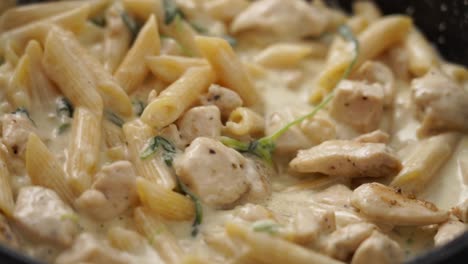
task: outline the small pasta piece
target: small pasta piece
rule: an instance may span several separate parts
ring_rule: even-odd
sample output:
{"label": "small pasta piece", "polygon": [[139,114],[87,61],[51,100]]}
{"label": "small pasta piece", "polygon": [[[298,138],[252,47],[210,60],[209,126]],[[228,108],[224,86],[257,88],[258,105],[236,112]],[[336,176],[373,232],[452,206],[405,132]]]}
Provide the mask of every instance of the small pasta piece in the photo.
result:
{"label": "small pasta piece", "polygon": [[124,124],[123,129],[126,141],[128,144],[129,154],[131,159],[137,170],[138,174],[151,182],[153,182],[169,190],[175,188],[176,184],[174,176],[170,168],[167,166],[159,153],[150,158],[142,159],[140,157],[141,153],[147,145],[148,140],[157,135],[157,131],[152,128],[138,119]]}
{"label": "small pasta piece", "polygon": [[183,253],[175,238],[160,218],[152,213],[148,208],[144,207],[137,207],[134,211],[134,220],[138,231],[146,237],[151,245],[161,256],[168,264],[176,264],[180,263],[181,257]]}
{"label": "small pasta piece", "polygon": [[431,137],[420,141],[419,141],[406,158],[403,159],[403,168],[397,176],[393,180],[390,185],[397,188],[401,188],[402,191],[409,193],[416,194],[420,192],[434,175],[434,174],[447,160],[451,155],[457,145],[461,135],[454,133],[447,133]]}
{"label": "small pasta piece", "polygon": [[0,37],[0,54],[4,53],[6,45],[9,41],[14,41],[20,51],[21,51],[26,47],[28,40],[35,39],[43,44],[52,25],[56,24],[64,28],[73,32],[79,32],[84,26],[90,12],[90,8],[89,3],[78,8],[57,15],[49,18],[25,25],[3,33]]}
{"label": "small pasta piece", "polygon": [[125,145],[125,136],[124,136],[122,128],[118,127],[117,125],[106,119],[104,119],[102,123],[104,139],[108,148],[112,148]]}
{"label": "small pasta piece", "polygon": [[232,111],[226,124],[225,131],[237,136],[252,135],[250,136],[260,135],[264,133],[265,126],[265,122],[262,116],[250,109],[245,107],[239,107]]}
{"label": "small pasta piece", "polygon": [[177,16],[174,21],[174,22],[169,25],[162,24],[162,32],[174,39],[179,43],[185,55],[193,57],[200,57],[201,53],[199,48],[196,43],[195,39],[196,35],[191,25],[184,20]]}
{"label": "small pasta piece", "polygon": [[159,56],[150,56],[146,58],[146,63],[149,68],[154,75],[159,79],[165,82],[170,83],[174,82],[182,76],[185,72],[185,71],[191,67],[205,66],[209,65],[207,61],[203,59],[197,58],[190,58],[178,56],[166,55]]}
{"label": "small pasta piece", "polygon": [[129,94],[137,89],[143,82],[148,72],[148,69],[145,62],[145,57],[153,55],[158,55],[160,51],[160,40],[157,23],[154,15],[152,15],[140,31],[132,47],[127,54],[122,62],[117,69],[114,75],[117,81],[122,87]]}
{"label": "small pasta piece", "polygon": [[122,0],[125,10],[134,15],[140,20],[145,21],[154,13],[158,20],[158,24],[163,25],[164,21],[164,17],[163,0]]}
{"label": "small pasta piece", "polygon": [[[397,15],[392,15],[381,18],[364,30],[357,38],[360,45],[359,51],[356,62],[353,67],[353,70],[357,69],[364,62],[375,57],[383,52],[393,45],[403,40],[411,28],[412,24],[411,19],[405,16]],[[318,103],[326,94],[330,93],[342,77],[351,62],[353,57],[354,49],[348,49],[352,46],[347,45],[329,56],[324,70],[320,73],[316,81],[315,89],[311,92],[310,103]]]}
{"label": "small pasta piece", "polygon": [[168,220],[176,220],[180,221],[192,219],[195,214],[195,208],[191,199],[185,196],[172,190],[167,189],[155,183],[153,183],[141,177],[138,177],[136,183],[138,194],[142,203],[149,208],[156,214]]}
{"label": "small pasta piece", "polygon": [[52,189],[66,202],[69,204],[73,204],[75,197],[67,181],[66,174],[58,160],[54,156],[36,134],[31,133],[29,136],[26,148],[26,156],[25,160],[26,166],[26,170],[33,184]]}
{"label": "small pasta piece", "polygon": [[11,78],[9,84],[7,88],[7,97],[10,103],[16,108],[23,107],[30,110],[31,102],[28,90],[28,86],[30,86],[30,78],[29,80],[30,72],[30,59],[28,55],[23,55],[19,61]]}
{"label": "small pasta piece", "polygon": [[13,191],[10,182],[10,175],[5,159],[2,157],[0,157],[0,212],[1,210],[0,215],[2,213],[9,217],[13,216],[13,212],[15,204],[14,205]]}
{"label": "small pasta piece", "polygon": [[65,96],[72,102],[74,106],[81,106],[86,107],[98,115],[102,115],[103,107],[103,101],[97,90],[94,80],[93,74],[89,71],[88,66],[83,60],[80,54],[75,53],[76,49],[70,45],[70,36],[64,31],[58,28],[52,28],[47,37],[43,59],[43,65],[48,77],[52,79],[58,86]]}
{"label": "small pasta piece", "polygon": [[355,15],[360,16],[364,18],[370,23],[375,21],[381,18],[382,14],[378,7],[373,2],[367,1],[356,1],[358,2],[354,2],[352,7]]}
{"label": "small pasta piece", "polygon": [[107,233],[107,237],[112,246],[122,251],[126,251],[132,253],[136,253],[144,247],[144,243],[143,238],[137,233],[133,231],[123,228],[119,226],[116,226],[109,229]]}
{"label": "small pasta piece", "polygon": [[409,71],[415,76],[422,76],[428,72],[431,67],[439,65],[439,60],[437,52],[425,38],[417,29],[411,30],[406,39],[405,46],[408,53],[409,61]]}
{"label": "small pasta piece", "polygon": [[159,96],[146,107],[141,117],[142,121],[151,126],[160,129],[172,123],[176,120],[190,107],[198,100],[200,95],[207,90],[209,86],[213,81],[213,73],[210,67],[192,67],[185,72],[180,78],[164,90],[163,90]]}
{"label": "small pasta piece", "polygon": [[246,227],[231,222],[227,222],[225,227],[229,237],[239,240],[241,243],[246,244],[251,248],[252,252],[251,257],[257,261],[262,263],[281,264],[279,263],[302,264],[314,263],[318,264],[322,263],[327,264],[342,264],[343,262],[333,259],[329,257],[284,240],[278,237],[275,237],[267,233],[258,232],[251,230]]}
{"label": "small pasta piece", "polygon": [[268,47],[257,55],[254,60],[259,64],[263,66],[270,67],[276,67],[281,68],[292,67],[296,66],[305,58],[313,53],[313,47],[307,44],[293,43],[277,43],[279,44],[274,44]]}
{"label": "small pasta piece", "polygon": [[66,171],[68,172],[70,185],[77,196],[86,190],[89,189],[92,183],[99,159],[101,142],[101,117],[83,107],[77,107],[74,112],[73,121],[71,129],[71,138],[68,149],[68,158],[66,164]]}
{"label": "small pasta piece", "polygon": [[237,57],[229,43],[225,40],[221,38],[211,37],[200,37],[200,36],[195,39],[198,46],[213,68],[221,85],[233,90],[239,94],[243,100],[246,106],[252,106],[260,103],[260,96],[248,76],[247,73],[238,57]]}

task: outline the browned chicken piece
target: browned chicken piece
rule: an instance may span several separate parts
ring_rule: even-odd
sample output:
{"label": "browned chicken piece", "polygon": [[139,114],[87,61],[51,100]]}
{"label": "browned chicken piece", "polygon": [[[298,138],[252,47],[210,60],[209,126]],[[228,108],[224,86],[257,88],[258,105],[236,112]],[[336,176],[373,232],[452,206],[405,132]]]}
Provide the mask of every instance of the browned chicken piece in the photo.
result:
{"label": "browned chicken piece", "polygon": [[247,160],[238,152],[224,145],[218,141],[210,138],[198,137],[185,150],[185,152],[174,160],[174,168],[181,181],[189,187],[206,204],[220,208],[232,207],[249,189],[249,184],[246,178],[246,172]]}
{"label": "browned chicken piece", "polygon": [[398,243],[392,240],[387,236],[377,231],[373,231],[372,235],[363,242],[356,251],[352,259],[351,264],[367,264],[371,263],[388,264],[398,264],[404,262],[404,252],[401,248]]}
{"label": "browned chicken piece", "polygon": [[92,217],[99,220],[108,220],[113,218],[124,212],[128,208],[137,201],[138,198],[136,190],[136,174],[132,164],[127,161],[118,161],[111,164],[104,166],[99,173],[96,174],[96,180],[93,184],[90,190],[85,191],[75,202],[76,206],[79,210],[83,211]]}
{"label": "browned chicken piece", "polygon": [[132,259],[127,255],[111,247],[111,246],[95,237],[91,234],[86,232],[79,235],[75,241],[72,247],[62,253],[56,260],[57,264],[89,263],[123,264],[131,263]]}
{"label": "browned chicken piece", "polygon": [[333,232],[336,228],[335,219],[335,213],[331,210],[322,210],[305,208],[296,214],[293,219],[293,240],[297,243],[307,245],[311,244],[317,247],[319,247],[324,244],[324,240],[326,236]]}
{"label": "browned chicken piece", "polygon": [[185,113],[182,118],[178,121],[178,125],[182,141],[188,144],[192,142],[195,138],[199,137],[203,137],[218,138],[221,134],[222,125],[220,111],[217,106],[212,105],[208,106],[201,106],[192,108]]}
{"label": "browned chicken piece", "polygon": [[214,84],[209,87],[207,94],[203,95],[200,99],[201,104],[206,105],[214,105],[218,107],[221,113],[222,119],[227,119],[230,115],[233,110],[241,106],[242,106],[243,102],[241,98],[237,93],[232,90],[225,88],[215,84]]}
{"label": "browned chicken piece", "polygon": [[330,115],[337,120],[350,126],[360,133],[370,132],[378,128],[382,117],[384,101],[384,91],[382,85],[375,83],[371,84],[367,84],[363,82],[344,80],[339,83],[335,90],[335,95],[330,104]]}
{"label": "browned chicken piece", "polygon": [[353,139],[357,142],[368,143],[380,143],[387,144],[389,141],[389,136],[387,133],[380,130],[375,130],[375,131],[365,134],[363,134]]}
{"label": "browned chicken piece", "polygon": [[468,231],[468,226],[465,224],[457,220],[450,220],[440,225],[437,233],[434,238],[435,247],[436,246],[441,246],[451,241],[464,233],[464,232]]}
{"label": "browned chicken piece", "polygon": [[12,248],[19,248],[19,244],[16,236],[13,232],[5,216],[3,216],[0,212],[0,244],[5,245]]}
{"label": "browned chicken piece", "polygon": [[289,164],[293,170],[304,173],[320,173],[332,176],[347,177],[384,177],[396,175],[400,171],[402,167],[401,163],[398,159],[386,145],[379,143],[364,143],[347,140],[331,140],[306,150],[301,150],[296,157]]}
{"label": "browned chicken piece", "polygon": [[376,226],[372,224],[368,223],[358,223],[354,224],[351,224],[344,227],[335,231],[328,237],[325,249],[326,253],[336,259],[344,261],[349,260],[353,253],[357,250],[361,243],[369,237],[376,228]]}
{"label": "browned chicken piece", "polygon": [[457,205],[452,209],[452,213],[461,221],[465,223],[468,223],[468,199],[466,199]]}
{"label": "browned chicken piece", "polygon": [[352,76],[352,78],[358,80],[363,81],[370,84],[375,83],[379,84],[383,87],[384,101],[384,106],[391,106],[395,95],[395,79],[393,73],[389,67],[384,64],[380,62],[371,61],[367,61],[362,64]]}
{"label": "browned chicken piece", "polygon": [[417,132],[419,136],[425,136],[448,131],[455,131],[468,132],[468,91],[440,71],[432,68],[427,74],[420,78],[413,80],[411,84],[412,94],[412,99],[417,108],[417,115],[422,122]]}
{"label": "browned chicken piece", "polygon": [[315,7],[301,0],[259,0],[251,3],[248,8],[238,15],[233,21],[231,25],[231,33],[238,33],[247,30],[267,33],[285,39],[295,39],[310,36],[318,36],[324,31],[328,23],[326,15],[322,13]]}
{"label": "browned chicken piece", "polygon": [[30,133],[37,133],[37,129],[29,118],[25,113],[18,112],[16,113],[5,114],[2,119],[2,138],[3,142],[8,149],[9,153],[13,156],[23,158],[25,154],[25,150],[27,141]]}
{"label": "browned chicken piece", "polygon": [[360,186],[354,190],[351,200],[352,205],[358,209],[364,215],[377,223],[387,224],[391,224],[399,226],[411,226],[437,224],[444,222],[449,218],[448,212],[440,210],[432,203],[425,201],[407,197],[403,195],[397,190],[379,183],[368,183]]}
{"label": "browned chicken piece", "polygon": [[30,186],[21,188],[17,198],[15,209],[13,215],[17,223],[36,239],[40,239],[52,242],[64,246],[71,245],[73,238],[78,232],[78,225],[76,221],[77,215],[66,203],[62,201],[56,193],[52,190],[37,186]]}

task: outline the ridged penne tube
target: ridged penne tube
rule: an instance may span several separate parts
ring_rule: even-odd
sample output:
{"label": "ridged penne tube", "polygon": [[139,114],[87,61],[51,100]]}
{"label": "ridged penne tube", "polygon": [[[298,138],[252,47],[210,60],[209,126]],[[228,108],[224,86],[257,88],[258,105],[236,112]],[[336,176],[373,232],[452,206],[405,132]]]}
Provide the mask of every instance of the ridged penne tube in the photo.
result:
{"label": "ridged penne tube", "polygon": [[106,119],[104,119],[102,123],[104,139],[108,148],[112,148],[115,147],[125,145],[125,136],[124,136],[122,128],[118,127],[117,125]]}
{"label": "ridged penne tube", "polygon": [[313,48],[309,44],[291,43],[278,43],[269,46],[257,55],[256,55],[254,60],[261,65],[268,67],[282,67],[284,68],[297,66],[302,60],[313,53]]}
{"label": "ridged penne tube", "polygon": [[[354,65],[353,70],[357,68],[364,62],[375,57],[386,50],[393,45],[404,40],[412,25],[411,19],[405,16],[397,15],[392,15],[381,18],[365,29],[357,38],[360,46],[356,62]],[[354,50],[351,45],[346,45],[341,51],[333,53],[327,58],[327,62],[324,69],[318,76],[313,90],[310,97],[310,102],[315,103],[321,101],[323,97],[333,89],[342,77],[352,60]]]}
{"label": "ridged penne tube", "polygon": [[143,82],[148,72],[148,69],[145,62],[145,57],[153,55],[158,55],[160,51],[160,40],[157,23],[153,14],[148,20],[140,31],[132,47],[127,54],[122,62],[117,69],[114,75],[116,79],[123,89],[129,94],[137,89]]}
{"label": "ridged penne tube", "polygon": [[55,109],[55,101],[57,94],[57,92],[54,86],[45,74],[43,69],[42,64],[43,51],[39,42],[33,40],[28,43],[26,48],[25,53],[29,58],[30,62],[29,77],[30,78],[29,87],[28,91],[31,96],[31,105],[32,109],[37,109],[44,112],[49,112]]}
{"label": "ridged penne tube", "polygon": [[30,86],[30,59],[28,55],[23,55],[20,59],[12,75],[6,90],[6,94],[9,101],[15,108],[23,107],[30,110],[31,102],[30,96],[27,88]]}
{"label": "ridged penne tube", "polygon": [[274,236],[263,232],[256,232],[238,224],[228,222],[226,225],[226,231],[230,237],[248,245],[252,251],[252,257],[260,263],[281,264],[285,263],[292,264],[307,264],[311,263],[318,264],[342,264],[343,262],[336,260],[324,255]]}
{"label": "ridged penne tube", "polygon": [[153,214],[148,208],[144,207],[137,207],[134,211],[134,221],[138,231],[146,237],[152,246],[161,256],[168,264],[176,264],[180,263],[180,259],[183,254],[182,250],[178,244],[176,239],[159,217]]}
{"label": "ridged penne tube", "polygon": [[140,20],[145,21],[153,14],[155,14],[159,25],[163,25],[164,21],[164,15],[163,4],[162,0],[122,0],[125,10],[134,15]]}
{"label": "ridged penne tube", "polygon": [[43,44],[50,29],[53,24],[56,24],[63,28],[73,32],[79,32],[84,26],[90,12],[90,8],[89,3],[80,7],[61,14],[20,27],[14,29],[3,33],[0,37],[0,54],[3,54],[6,45],[8,41],[14,41],[18,47],[19,50],[23,50],[26,46],[27,42],[32,39],[36,39]]}
{"label": "ridged penne tube", "polygon": [[68,157],[66,163],[66,168],[69,178],[69,182],[74,192],[77,196],[86,190],[91,186],[95,172],[96,172],[100,154],[101,138],[101,119],[102,117],[83,107],[77,107],[74,112],[71,130],[71,138],[68,149]]}
{"label": "ridged penne tube", "polygon": [[166,82],[171,83],[175,81],[183,75],[185,71],[191,67],[204,66],[209,66],[208,62],[204,59],[196,58],[191,58],[178,56],[166,55],[159,56],[151,56],[146,58],[146,63],[151,71],[157,78]]}
{"label": "ridged penne tube", "polygon": [[225,127],[226,131],[237,136],[254,135],[260,135],[264,133],[265,121],[263,117],[252,110],[248,108],[244,107],[239,107],[232,111],[231,113]]}
{"label": "ridged penne tube", "polygon": [[136,182],[137,192],[141,202],[157,215],[165,219],[181,221],[190,220],[195,216],[195,206],[191,199],[181,194],[163,187],[158,184],[151,182],[141,177],[138,177]]}
{"label": "ridged penne tube", "polygon": [[169,190],[175,188],[176,184],[174,176],[170,168],[165,163],[161,155],[157,153],[151,157],[145,159],[141,159],[141,154],[150,139],[157,135],[157,131],[152,128],[138,119],[123,125],[123,129],[126,141],[128,144],[128,148],[131,159],[136,168],[138,175],[142,176],[150,181],[158,184]]}
{"label": "ridged penne tube", "polygon": [[161,29],[163,33],[176,40],[182,48],[182,49],[186,56],[197,57],[201,56],[200,50],[195,41],[196,34],[193,29],[191,25],[184,20],[177,16],[173,22],[169,25],[161,24]]}
{"label": "ridged penne tube", "polygon": [[68,183],[66,174],[58,160],[54,156],[36,134],[31,133],[29,136],[26,148],[26,156],[25,160],[26,166],[26,170],[31,180],[32,184],[42,186],[53,190],[66,202],[72,205],[75,197]]}
{"label": "ridged penne tube", "polygon": [[214,80],[213,73],[210,67],[192,67],[185,72],[180,78],[164,90],[163,90],[159,96],[146,107],[141,117],[142,121],[153,127],[160,129],[172,123],[176,120],[190,107],[197,101],[202,93],[207,90],[209,86]]}
{"label": "ridged penne tube", "polygon": [[390,185],[399,188],[405,192],[415,194],[419,193],[431,179],[436,171],[448,160],[455,148],[460,138],[460,135],[455,133],[448,133],[435,136],[419,141],[415,147],[411,151],[408,156],[403,159],[403,169],[392,181]]}
{"label": "ridged penne tube", "polygon": [[68,11],[82,6],[89,3],[90,9],[90,15],[93,15],[104,7],[110,0],[89,0],[87,1],[66,1],[50,3],[44,3],[19,6],[8,10],[0,16],[0,32],[2,32],[16,28],[38,20],[45,19]]}
{"label": "ridged penne tube", "polygon": [[130,46],[132,35],[130,31],[127,28],[124,22],[121,14],[122,10],[121,5],[115,4],[111,7],[110,7],[106,14],[106,25],[104,37],[104,42],[103,46],[104,50],[104,66],[107,71],[113,74],[117,68],[124,58]]}
{"label": "ridged penne tube", "polygon": [[0,157],[0,211],[3,212],[6,216],[10,217],[12,216],[15,204],[14,203],[13,193],[10,182],[10,175],[6,162],[3,157]]}
{"label": "ridged penne tube", "polygon": [[439,60],[437,52],[434,48],[428,41],[417,29],[411,30],[406,39],[405,45],[408,55],[409,71],[415,76],[421,76],[427,73],[431,67],[435,66],[439,64]]}
{"label": "ridged penne tube", "polygon": [[66,97],[72,102],[74,106],[81,106],[86,107],[98,115],[102,114],[103,108],[103,102],[95,84],[93,75],[88,68],[89,66],[83,61],[82,54],[76,54],[76,50],[70,41],[69,33],[57,28],[53,28],[48,35],[46,41],[43,59],[43,65],[48,77],[55,82]]}
{"label": "ridged penne tube", "polygon": [[211,37],[200,37],[200,36],[195,39],[198,46],[213,68],[221,85],[233,90],[239,94],[243,100],[246,106],[252,106],[260,103],[260,98],[258,93],[249,78],[242,64],[227,41],[221,38]]}

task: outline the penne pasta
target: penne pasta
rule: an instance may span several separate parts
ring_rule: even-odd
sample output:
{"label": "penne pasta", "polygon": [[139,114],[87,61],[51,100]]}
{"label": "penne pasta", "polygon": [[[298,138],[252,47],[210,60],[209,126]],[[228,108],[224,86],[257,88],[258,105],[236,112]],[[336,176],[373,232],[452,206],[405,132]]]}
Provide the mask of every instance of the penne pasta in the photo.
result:
{"label": "penne pasta", "polygon": [[152,247],[156,249],[163,259],[165,261],[169,264],[176,264],[180,263],[183,252],[172,233],[169,230],[160,218],[152,213],[148,208],[144,207],[137,207],[134,211],[134,219],[137,230],[147,238]]}
{"label": "penne pasta", "polygon": [[10,217],[13,215],[14,205],[15,207],[13,193],[10,181],[10,174],[7,165],[6,161],[4,157],[0,156],[0,211],[7,216]]}
{"label": "penne pasta", "polygon": [[138,119],[123,125],[123,130],[128,147],[130,158],[134,164],[139,175],[145,178],[151,182],[153,182],[169,190],[175,188],[176,184],[174,176],[172,171],[165,163],[161,155],[157,154],[150,158],[144,159],[140,157],[142,152],[147,145],[148,140],[157,135],[156,131],[152,128]]}
{"label": "penne pasta", "polygon": [[100,154],[101,138],[101,118],[102,117],[83,107],[76,107],[74,115],[71,130],[71,138],[68,149],[68,158],[66,164],[66,171],[68,172],[70,185],[77,196],[86,190],[89,189],[93,181],[93,177],[97,169]]}
{"label": "penne pasta", "polygon": [[108,148],[112,148],[125,145],[125,136],[124,136],[122,128],[118,127],[117,125],[106,119],[104,119],[102,123],[103,129],[104,141],[105,141]]}
{"label": "penne pasta", "polygon": [[264,263],[278,264],[283,263],[295,264],[322,263],[327,264],[344,263],[337,260],[335,260],[329,257],[284,240],[266,233],[256,232],[238,224],[228,222],[226,225],[226,230],[229,236],[234,239],[238,239],[241,243],[246,244],[252,249],[252,258],[259,262]]}
{"label": "penne pasta", "polygon": [[160,129],[170,124],[176,120],[190,107],[198,100],[200,95],[207,90],[209,86],[213,81],[213,74],[210,67],[192,67],[185,72],[180,78],[164,90],[161,93],[161,94],[146,107],[141,117],[142,121],[151,126]]}
{"label": "penne pasta", "polygon": [[165,219],[182,221],[183,220],[189,220],[193,218],[195,214],[195,208],[191,199],[181,194],[169,189],[163,187],[156,183],[153,183],[141,177],[138,177],[136,182],[137,190],[141,202],[150,209],[157,215]]}
{"label": "penne pasta", "polygon": [[415,29],[411,30],[406,39],[405,45],[408,55],[409,71],[415,76],[421,76],[427,73],[431,67],[439,65],[439,59],[437,53],[430,43],[425,38],[420,32]]}
{"label": "penne pasta", "polygon": [[[285,68],[298,66],[298,65],[304,58],[313,54],[313,47],[308,44],[292,43],[277,43],[269,46],[256,56],[254,60],[259,64],[263,66],[270,67],[274,67]],[[321,53],[323,55],[323,49]]]}
{"label": "penne pasta", "polygon": [[53,28],[48,35],[46,41],[43,59],[43,65],[48,77],[55,82],[66,97],[72,102],[74,106],[81,106],[89,109],[98,115],[102,115],[103,107],[103,102],[94,83],[94,77],[88,68],[89,66],[83,61],[82,54],[76,54],[76,50],[70,40],[69,33],[57,28]]}
{"label": "penne pasta", "polygon": [[26,166],[26,170],[33,184],[52,189],[66,202],[71,205],[72,205],[75,198],[74,194],[67,181],[67,177],[59,162],[40,139],[37,135],[31,133],[29,136],[26,148],[26,156],[25,160]]}
{"label": "penne pasta", "polygon": [[149,68],[154,75],[159,79],[170,84],[178,79],[191,67],[207,66],[209,65],[207,61],[203,59],[197,58],[190,58],[178,56],[168,55],[163,55],[159,56],[150,56],[146,58],[146,63]]}
{"label": "penne pasta", "polygon": [[232,48],[227,41],[221,38],[209,37],[196,37],[196,43],[203,54],[211,64],[221,85],[233,90],[239,94],[247,106],[259,105],[260,99],[257,91],[250,80],[242,64],[235,54]]}
{"label": "penne pasta", "polygon": [[172,38],[176,40],[181,47],[183,52],[186,56],[193,57],[200,57],[201,55],[200,49],[197,45],[195,40],[196,34],[192,28],[192,26],[180,17],[177,15],[175,19],[170,25],[162,24],[162,32]]}
{"label": "penne pasta", "polygon": [[157,22],[154,16],[151,16],[139,33],[133,45],[116,71],[114,75],[117,81],[127,93],[131,93],[137,89],[143,82],[148,72],[148,69],[145,62],[145,57],[153,55],[158,55],[160,51],[160,41]]}
{"label": "penne pasta", "polygon": [[231,113],[225,127],[225,131],[229,133],[238,136],[252,135],[250,136],[260,135],[264,133],[265,126],[265,122],[262,116],[250,109],[245,107],[239,107],[232,111]]}
{"label": "penne pasta", "polygon": [[90,8],[89,3],[80,7],[55,16],[50,17],[46,19],[25,25],[3,33],[0,37],[0,54],[4,53],[8,41],[14,41],[16,46],[18,44],[18,49],[22,51],[26,47],[28,40],[35,39],[43,44],[52,25],[55,24],[73,32],[79,32],[84,26],[90,12]]}
{"label": "penne pasta", "polygon": [[122,0],[125,10],[136,16],[139,20],[146,21],[153,13],[158,20],[158,25],[163,25],[164,21],[163,0]]}
{"label": "penne pasta", "polygon": [[30,78],[29,80],[30,72],[30,59],[28,55],[24,55],[19,60],[12,77],[9,82],[7,90],[7,97],[10,103],[16,108],[23,107],[29,110],[31,105],[31,100],[28,91],[28,86],[30,86]]}
{"label": "penne pasta", "polygon": [[461,135],[454,133],[447,133],[427,138],[415,144],[417,144],[411,151],[408,156],[403,159],[403,169],[392,181],[390,185],[399,188],[405,192],[415,194],[419,193],[426,185],[430,180],[434,174],[447,160],[451,155],[457,145]]}

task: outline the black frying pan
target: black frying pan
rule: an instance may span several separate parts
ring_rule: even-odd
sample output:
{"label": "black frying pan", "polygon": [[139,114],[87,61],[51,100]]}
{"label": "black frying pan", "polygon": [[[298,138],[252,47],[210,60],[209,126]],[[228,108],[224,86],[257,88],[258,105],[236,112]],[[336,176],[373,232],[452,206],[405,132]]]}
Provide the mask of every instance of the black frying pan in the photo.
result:
{"label": "black frying pan", "polygon": [[[385,14],[398,13],[404,13],[412,16],[415,23],[424,33],[438,48],[440,52],[447,60],[468,66],[468,0],[375,0]],[[407,262],[407,264],[415,264],[419,263],[430,264],[468,264],[468,233],[467,233],[444,246],[432,250]],[[0,245],[0,264],[40,264],[41,263],[24,256]],[[329,4],[349,10],[353,1],[347,0],[328,0]],[[41,2],[37,0],[18,0],[18,3],[24,3]]]}

